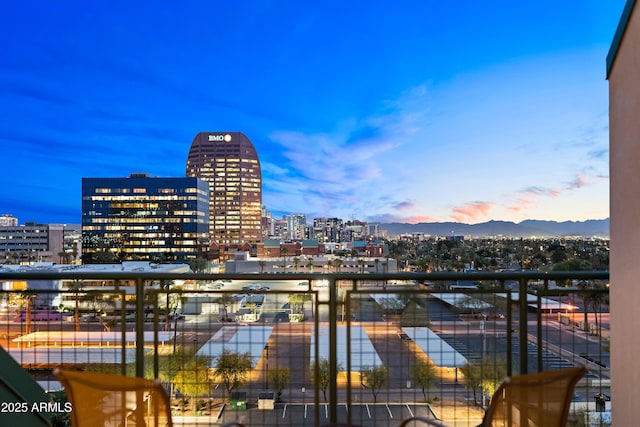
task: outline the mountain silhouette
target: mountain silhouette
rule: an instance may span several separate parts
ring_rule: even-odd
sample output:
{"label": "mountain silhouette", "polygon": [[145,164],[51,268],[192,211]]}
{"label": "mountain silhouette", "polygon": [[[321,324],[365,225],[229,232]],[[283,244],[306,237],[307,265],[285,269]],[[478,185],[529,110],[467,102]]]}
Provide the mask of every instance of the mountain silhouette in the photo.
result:
{"label": "mountain silhouette", "polygon": [[402,234],[421,233],[436,236],[461,236],[479,237],[500,236],[517,238],[524,237],[594,237],[609,238],[609,232],[610,222],[608,218],[602,220],[568,221],[561,222],[538,220],[527,220],[517,223],[506,221],[491,221],[475,224],[467,224],[455,222],[429,223],[419,223],[415,224],[403,223],[380,223],[380,230],[387,230],[390,237],[398,236]]}

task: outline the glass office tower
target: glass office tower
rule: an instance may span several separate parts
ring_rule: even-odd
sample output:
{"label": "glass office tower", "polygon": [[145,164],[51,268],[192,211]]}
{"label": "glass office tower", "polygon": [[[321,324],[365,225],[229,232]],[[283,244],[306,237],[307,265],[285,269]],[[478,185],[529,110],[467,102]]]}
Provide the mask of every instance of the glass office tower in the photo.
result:
{"label": "glass office tower", "polygon": [[195,136],[189,152],[186,167],[186,176],[197,177],[209,183],[210,191],[209,233],[211,241],[220,244],[232,244],[253,243],[261,241],[262,180],[260,163],[254,146],[246,136],[239,132],[218,133],[214,132],[201,132]]}
{"label": "glass office tower", "polygon": [[82,178],[82,254],[84,263],[108,263],[126,260],[145,260],[155,262],[187,262],[208,251],[208,219],[209,191],[208,184],[200,179],[183,177],[175,178],[151,177],[145,174],[134,174],[125,178]]}

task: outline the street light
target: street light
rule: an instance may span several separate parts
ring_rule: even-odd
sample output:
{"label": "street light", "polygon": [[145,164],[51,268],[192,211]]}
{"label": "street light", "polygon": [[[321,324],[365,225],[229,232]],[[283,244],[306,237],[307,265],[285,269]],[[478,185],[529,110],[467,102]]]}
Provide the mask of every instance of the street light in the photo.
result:
{"label": "street light", "polygon": [[407,372],[406,389],[410,389],[412,385],[411,376],[411,366],[410,361],[411,351],[410,342],[407,340],[405,340],[406,347],[407,351],[407,365],[406,363]]}
{"label": "street light", "polygon": [[269,351],[269,344],[265,345],[264,349],[266,352],[265,374],[265,389],[267,389],[269,388],[268,379],[268,369]]}
{"label": "street light", "polygon": [[482,357],[484,358],[487,352],[486,333],[486,327],[487,315],[483,313],[482,312],[482,317],[480,325],[480,329],[482,334]]}

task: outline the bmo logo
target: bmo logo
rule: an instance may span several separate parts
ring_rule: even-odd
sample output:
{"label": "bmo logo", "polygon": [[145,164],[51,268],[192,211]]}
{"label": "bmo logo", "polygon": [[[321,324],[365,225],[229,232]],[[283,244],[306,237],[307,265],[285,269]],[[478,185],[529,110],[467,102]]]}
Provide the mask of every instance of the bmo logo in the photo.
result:
{"label": "bmo logo", "polygon": [[233,139],[232,138],[230,134],[226,134],[224,135],[209,135],[208,138],[209,141],[218,142],[229,142]]}

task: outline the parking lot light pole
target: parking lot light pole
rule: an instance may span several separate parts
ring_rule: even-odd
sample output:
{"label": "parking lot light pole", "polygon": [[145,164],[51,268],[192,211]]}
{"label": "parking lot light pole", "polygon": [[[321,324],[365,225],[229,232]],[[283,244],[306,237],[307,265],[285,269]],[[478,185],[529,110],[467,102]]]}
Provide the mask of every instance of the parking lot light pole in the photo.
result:
{"label": "parking lot light pole", "polygon": [[269,388],[268,379],[268,369],[269,351],[269,344],[265,345],[264,349],[266,352],[265,374],[265,389],[267,389]]}

